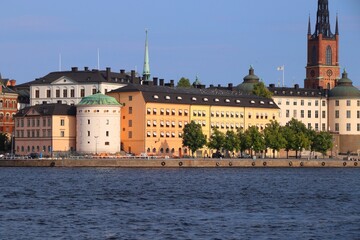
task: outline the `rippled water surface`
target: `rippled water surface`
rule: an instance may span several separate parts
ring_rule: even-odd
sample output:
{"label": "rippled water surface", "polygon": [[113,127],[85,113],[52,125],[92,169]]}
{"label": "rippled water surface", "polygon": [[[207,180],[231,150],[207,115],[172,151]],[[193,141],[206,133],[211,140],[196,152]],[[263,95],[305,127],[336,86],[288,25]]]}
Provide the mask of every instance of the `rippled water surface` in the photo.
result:
{"label": "rippled water surface", "polygon": [[0,239],[360,239],[360,192],[359,181],[360,171],[356,169],[238,169],[132,169],[110,168],[0,168]]}

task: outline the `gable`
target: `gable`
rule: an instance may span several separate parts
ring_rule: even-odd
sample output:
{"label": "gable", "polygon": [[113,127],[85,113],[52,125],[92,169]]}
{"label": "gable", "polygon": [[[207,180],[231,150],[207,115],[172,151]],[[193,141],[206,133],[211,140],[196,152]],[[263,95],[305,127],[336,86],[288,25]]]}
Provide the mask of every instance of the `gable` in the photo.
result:
{"label": "gable", "polygon": [[68,77],[64,76],[61,77],[51,82],[51,85],[62,85],[66,84],[70,85],[74,85],[78,84],[78,82]]}

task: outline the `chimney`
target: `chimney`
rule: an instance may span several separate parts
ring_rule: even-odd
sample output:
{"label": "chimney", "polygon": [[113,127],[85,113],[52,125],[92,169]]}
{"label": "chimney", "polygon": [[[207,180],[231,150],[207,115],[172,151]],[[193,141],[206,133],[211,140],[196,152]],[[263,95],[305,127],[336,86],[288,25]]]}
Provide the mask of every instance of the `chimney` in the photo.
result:
{"label": "chimney", "polygon": [[211,83],[209,87],[212,88],[215,86],[212,84]]}
{"label": "chimney", "polygon": [[123,74],[125,74],[125,70],[124,69],[120,69],[120,73]]}
{"label": "chimney", "polygon": [[174,80],[170,80],[170,87],[174,87]]}
{"label": "chimney", "polygon": [[294,87],[295,89],[299,89],[299,84],[295,84]]}
{"label": "chimney", "polygon": [[221,86],[221,84],[218,84],[218,88],[222,87]]}
{"label": "chimney", "polygon": [[228,85],[228,90],[232,90],[231,91],[233,90],[233,85],[234,84],[230,83]]}
{"label": "chimney", "polygon": [[108,67],[106,69],[106,80],[109,81],[111,80],[110,73],[111,73],[111,69],[112,68]]}
{"label": "chimney", "polygon": [[78,67],[72,67],[71,70],[73,72],[77,72],[78,71]]}
{"label": "chimney", "polygon": [[159,84],[160,86],[164,86],[164,79],[159,79]]}
{"label": "chimney", "polygon": [[135,80],[135,70],[131,70],[131,77],[130,82],[132,83],[136,83],[134,82]]}
{"label": "chimney", "polygon": [[84,67],[84,71],[88,71],[90,69],[88,67]]}
{"label": "chimney", "polygon": [[274,88],[275,86],[275,84],[269,84],[270,89],[271,88]]}
{"label": "chimney", "polygon": [[7,85],[11,87],[15,87],[16,83],[16,80],[12,79],[11,81],[10,79]]}
{"label": "chimney", "polygon": [[153,85],[156,86],[158,85],[158,78],[157,77],[153,77]]}

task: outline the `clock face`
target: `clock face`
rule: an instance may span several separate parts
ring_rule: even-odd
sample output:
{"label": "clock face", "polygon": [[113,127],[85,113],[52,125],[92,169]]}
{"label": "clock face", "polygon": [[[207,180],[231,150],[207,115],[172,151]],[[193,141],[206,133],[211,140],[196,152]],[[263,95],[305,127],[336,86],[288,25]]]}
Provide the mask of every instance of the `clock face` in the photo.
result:
{"label": "clock face", "polygon": [[314,77],[315,76],[315,72],[316,71],[312,70],[310,72],[311,77]]}
{"label": "clock face", "polygon": [[332,76],[333,73],[332,70],[328,69],[330,70],[327,70],[326,74],[327,72],[327,76],[330,76],[328,77]]}

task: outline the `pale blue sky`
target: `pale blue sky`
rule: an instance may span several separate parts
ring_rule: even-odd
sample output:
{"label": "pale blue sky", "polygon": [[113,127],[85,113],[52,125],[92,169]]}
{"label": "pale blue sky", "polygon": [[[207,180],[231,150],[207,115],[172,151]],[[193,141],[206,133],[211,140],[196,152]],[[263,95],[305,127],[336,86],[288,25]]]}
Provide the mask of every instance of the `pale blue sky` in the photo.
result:
{"label": "pale blue sky", "polygon": [[[308,17],[310,13],[312,32],[315,28],[315,20],[318,0],[262,0],[256,1],[234,0],[183,0],[179,1],[161,0],[108,0],[104,1],[74,0],[51,1],[47,0],[14,0],[2,2],[0,18],[0,71],[3,77],[15,79],[20,83],[31,81],[59,68],[59,54],[61,54],[62,70],[69,70],[72,66],[97,68],[97,49],[100,49],[100,68],[111,67],[113,71],[137,69],[141,73],[143,69],[145,27],[149,32],[150,66],[151,76],[177,81],[183,76],[193,81],[197,75],[203,84],[227,85],[229,83],[240,84],[247,73],[250,65],[255,68],[255,72],[266,84],[282,82],[282,73],[275,69],[279,66],[285,64],[285,85],[290,86],[298,82],[302,87],[305,75]],[[339,16],[340,46],[340,65],[346,68],[355,85],[360,87],[360,0],[329,0],[331,28],[334,33],[336,12]]]}

